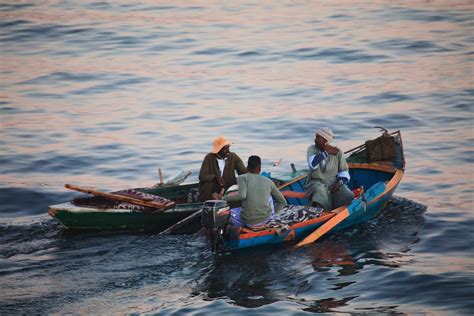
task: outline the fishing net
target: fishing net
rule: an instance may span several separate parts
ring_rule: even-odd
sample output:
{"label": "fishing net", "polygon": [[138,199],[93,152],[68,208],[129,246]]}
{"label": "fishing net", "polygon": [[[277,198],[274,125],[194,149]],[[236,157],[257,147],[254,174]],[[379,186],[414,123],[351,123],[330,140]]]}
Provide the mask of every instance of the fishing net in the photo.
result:
{"label": "fishing net", "polygon": [[270,226],[274,226],[283,224],[291,226],[296,223],[304,222],[304,221],[320,217],[325,209],[318,207],[313,207],[297,205],[289,205],[285,207],[277,214],[274,217],[267,225]]}
{"label": "fishing net", "polygon": [[241,223],[239,218],[237,218],[239,212],[231,214],[231,226],[235,229],[240,229],[254,231],[258,231],[270,229],[275,229],[278,233],[282,233],[289,229],[291,225],[313,219],[322,216],[324,209],[322,208],[297,205],[288,205],[283,208],[280,212],[272,217],[269,222],[263,225],[251,227],[242,227],[242,223]]}

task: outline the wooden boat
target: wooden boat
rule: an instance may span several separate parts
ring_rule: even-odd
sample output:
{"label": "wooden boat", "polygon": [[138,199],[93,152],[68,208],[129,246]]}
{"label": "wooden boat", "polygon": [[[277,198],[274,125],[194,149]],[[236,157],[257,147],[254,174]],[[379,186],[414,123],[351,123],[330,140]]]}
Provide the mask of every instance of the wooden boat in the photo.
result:
{"label": "wooden boat", "polygon": [[[188,221],[184,224],[177,227],[173,225],[201,210],[203,203],[198,201],[198,182],[184,185],[166,185],[149,188],[139,188],[108,193],[97,191],[93,189],[74,186],[66,184],[66,188],[73,189],[85,193],[101,193],[97,196],[84,196],[76,198],[69,202],[49,206],[48,213],[66,228],[73,230],[112,230],[135,231],[150,231],[159,232],[173,226],[172,234],[191,234],[196,232],[201,228],[200,217],[195,217],[195,221]],[[173,206],[165,210],[152,208],[114,200],[121,196],[130,196],[130,192],[146,195],[145,203],[153,198],[164,199],[172,202]]]}
{"label": "wooden boat", "polygon": [[[219,201],[207,201],[203,207],[203,223],[206,227],[206,232],[215,248],[221,247],[232,250],[270,244],[274,244],[306,238],[300,245],[311,242],[328,232],[333,232],[371,219],[379,215],[383,211],[401,180],[404,173],[405,165],[402,140],[400,131],[390,134],[385,131],[383,135],[375,140],[367,142],[345,153],[349,166],[351,179],[348,185],[357,195],[349,205],[332,210],[324,210],[307,207],[308,202],[303,188],[307,175],[291,177],[291,173],[281,178],[272,178],[275,183],[286,183],[280,188],[290,205],[289,209],[306,212],[309,216],[303,220],[284,224],[272,222],[258,229],[251,229],[234,225],[229,212]],[[383,140],[388,140],[389,148],[385,148],[386,154],[383,153]],[[205,214],[211,214],[212,218]]]}
{"label": "wooden boat", "polygon": [[[88,196],[76,198],[70,202],[49,206],[48,213],[66,228],[80,230],[122,230],[161,231],[201,209],[203,202],[197,202],[198,183],[182,185],[165,185],[152,188],[139,188],[127,191],[139,192],[147,195],[151,195],[163,198],[173,202],[174,206],[164,210],[149,208],[124,202],[111,200],[100,196]],[[183,230],[188,233],[192,233],[198,230],[200,226],[195,227],[187,226],[187,231]],[[115,193],[121,194],[121,191]]]}

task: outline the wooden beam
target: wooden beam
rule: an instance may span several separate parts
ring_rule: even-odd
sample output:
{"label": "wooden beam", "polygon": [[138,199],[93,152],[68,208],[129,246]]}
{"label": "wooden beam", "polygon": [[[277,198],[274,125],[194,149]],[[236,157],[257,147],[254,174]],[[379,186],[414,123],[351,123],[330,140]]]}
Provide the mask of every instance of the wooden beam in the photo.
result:
{"label": "wooden beam", "polygon": [[74,185],[69,184],[65,184],[65,188],[72,190],[79,191],[77,192],[87,193],[95,196],[99,196],[113,200],[119,201],[146,207],[158,209],[161,211],[171,208],[175,206],[175,202],[171,201],[165,203],[161,202],[154,201],[150,199],[143,199],[136,197],[130,197],[112,193],[108,193],[95,190],[91,188],[82,187]]}

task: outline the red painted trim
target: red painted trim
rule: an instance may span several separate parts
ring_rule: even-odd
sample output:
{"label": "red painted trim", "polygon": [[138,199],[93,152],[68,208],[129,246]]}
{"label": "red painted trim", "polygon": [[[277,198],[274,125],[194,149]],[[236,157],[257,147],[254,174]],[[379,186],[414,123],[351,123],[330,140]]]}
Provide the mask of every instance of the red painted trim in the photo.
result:
{"label": "red painted trim", "polygon": [[305,192],[300,192],[288,190],[284,190],[286,191],[281,191],[282,195],[287,198],[297,198],[302,199],[307,198]]}

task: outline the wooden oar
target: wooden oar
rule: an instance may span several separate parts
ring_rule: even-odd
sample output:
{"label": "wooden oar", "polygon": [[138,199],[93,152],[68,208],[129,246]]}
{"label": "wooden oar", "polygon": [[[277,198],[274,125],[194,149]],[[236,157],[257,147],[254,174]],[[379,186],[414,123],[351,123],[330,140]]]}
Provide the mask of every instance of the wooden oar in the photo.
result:
{"label": "wooden oar", "polygon": [[342,206],[332,211],[335,215],[322,225],[314,230],[311,234],[297,244],[296,243],[295,248],[301,247],[315,241],[328,232],[348,217],[353,214],[361,214],[366,211],[367,203],[371,203],[386,191],[386,186],[384,182],[378,182],[369,188],[366,193],[359,192],[359,195],[363,194],[363,196],[353,200],[349,205]]}
{"label": "wooden oar", "polygon": [[107,198],[113,200],[125,202],[136,205],[158,209],[159,211],[163,211],[172,207],[176,204],[172,201],[165,203],[158,202],[148,199],[143,199],[136,197],[132,197],[98,191],[90,188],[87,188],[69,184],[65,184],[65,188],[77,191]]}
{"label": "wooden oar", "polygon": [[174,229],[183,225],[200,215],[201,215],[202,211],[202,207],[200,210],[194,213],[178,222],[174,224],[158,234],[159,235],[167,234],[173,231]]}
{"label": "wooden oar", "polygon": [[293,247],[298,248],[314,242],[344,220],[346,218],[350,215],[348,207],[344,207],[334,216],[332,218],[316,229],[309,235]]}
{"label": "wooden oar", "polygon": [[[166,234],[183,225],[192,220],[196,217],[200,215],[202,212],[202,207],[200,210],[194,213],[180,221],[167,228],[167,229],[159,233],[158,235]],[[219,194],[222,196],[224,194],[225,188],[222,188]]]}

